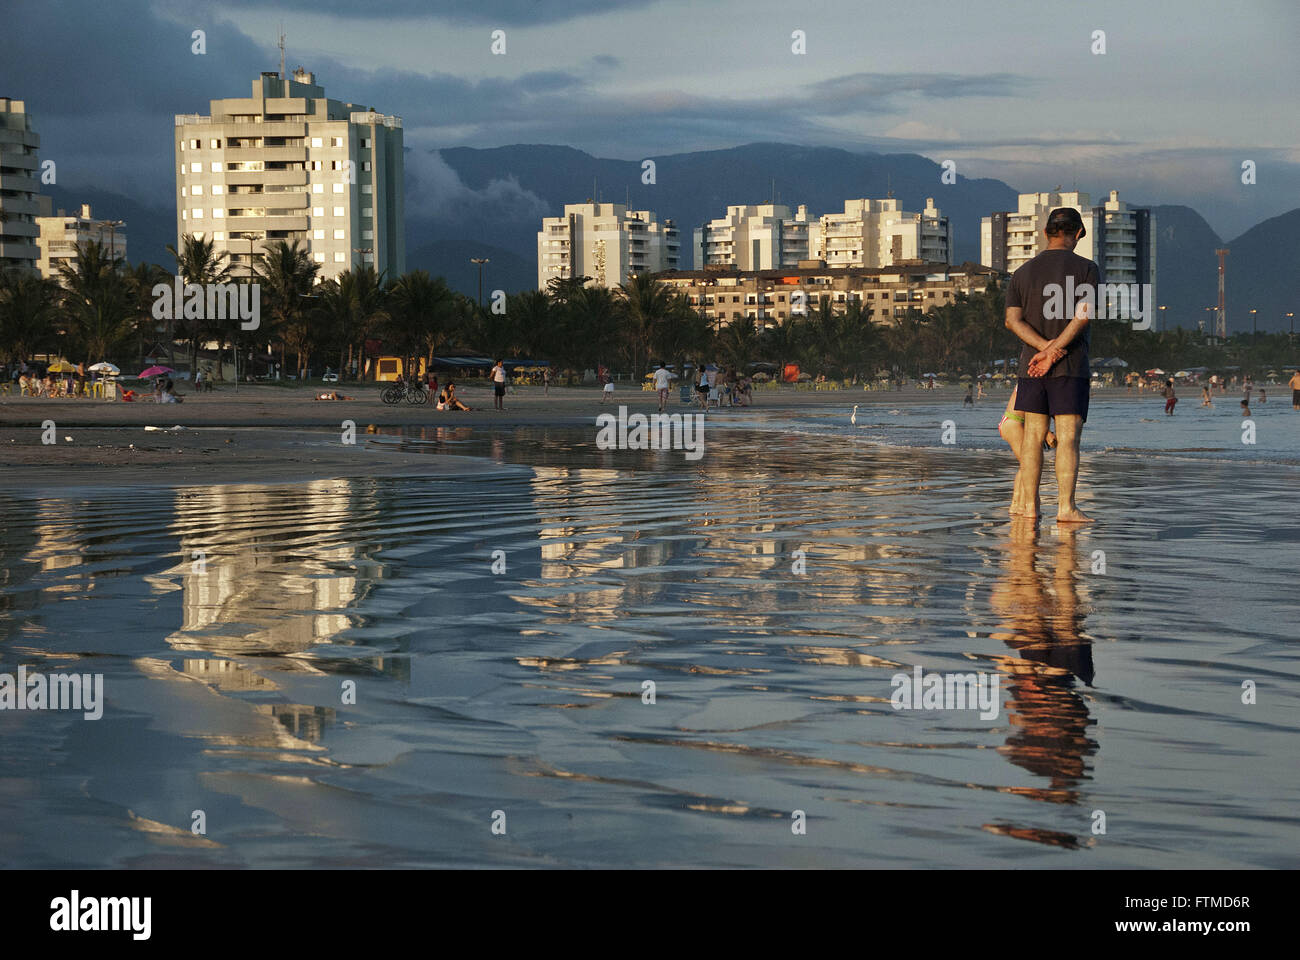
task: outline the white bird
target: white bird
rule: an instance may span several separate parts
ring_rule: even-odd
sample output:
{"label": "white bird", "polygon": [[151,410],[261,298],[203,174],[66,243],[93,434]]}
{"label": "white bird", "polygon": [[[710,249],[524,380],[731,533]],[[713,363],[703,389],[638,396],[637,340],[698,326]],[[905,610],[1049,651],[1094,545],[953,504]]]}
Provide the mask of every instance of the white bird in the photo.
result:
{"label": "white bird", "polygon": [[856,426],[856,416],[858,405],[854,405],[853,411],[851,415],[850,420],[850,424]]}

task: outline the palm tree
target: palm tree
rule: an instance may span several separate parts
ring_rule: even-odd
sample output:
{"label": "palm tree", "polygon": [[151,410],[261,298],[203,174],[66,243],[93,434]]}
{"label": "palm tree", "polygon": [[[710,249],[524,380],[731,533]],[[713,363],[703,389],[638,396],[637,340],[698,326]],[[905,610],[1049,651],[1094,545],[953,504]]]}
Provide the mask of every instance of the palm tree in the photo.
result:
{"label": "palm tree", "polygon": [[[183,234],[180,252],[174,245],[167,245],[166,249],[175,258],[177,273],[186,284],[228,283],[230,278],[230,269],[226,252],[217,253],[214,240],[206,238],[200,239],[191,234]],[[173,304],[173,320],[169,325],[168,341],[169,351],[169,364],[174,367],[174,323],[179,320],[181,329],[185,331],[190,342],[190,369],[192,373],[196,368],[199,343],[204,336],[212,332],[211,322],[206,319],[184,320],[181,304]]]}
{"label": "palm tree", "polygon": [[[382,276],[371,266],[364,265],[354,270],[344,272],[350,275],[350,281],[345,285],[340,274],[340,285],[348,290],[352,308],[349,332],[351,337],[349,351],[355,345],[358,370],[364,369],[365,341],[374,335],[388,318],[388,296]],[[377,367],[372,373],[377,376]]]}
{"label": "palm tree", "polygon": [[309,249],[294,240],[291,244],[281,239],[255,258],[256,271],[263,291],[267,294],[274,324],[274,332],[296,355],[297,375],[300,382],[308,363],[313,342],[311,318],[304,301],[313,288],[319,266],[311,257]]}
{"label": "palm tree", "polygon": [[61,292],[57,282],[43,277],[34,271],[19,269],[0,271],[0,356],[11,362],[25,360],[44,348],[50,348],[55,336],[54,324]]}
{"label": "palm tree", "polygon": [[408,369],[415,369],[414,358],[421,355],[430,367],[436,351],[449,336],[455,315],[455,297],[442,276],[432,280],[426,271],[418,270],[402,275],[392,284],[389,291],[390,302],[389,319],[385,326],[387,339],[400,349]]}
{"label": "palm tree", "polygon": [[764,329],[760,336],[760,349],[765,357],[778,365],[777,380],[781,383],[786,365],[797,355],[804,322],[799,315],[792,312],[783,317],[775,324]]}
{"label": "palm tree", "polygon": [[667,287],[651,275],[639,274],[618,286],[616,294],[631,361],[631,369],[638,382],[645,372],[656,330],[668,315],[672,297]]}
{"label": "palm tree", "polygon": [[126,269],[125,277],[134,317],[133,324],[135,329],[136,343],[135,360],[143,361],[145,349],[144,340],[154,338],[158,321],[151,315],[155,299],[153,292],[155,286],[159,284],[169,284],[172,276],[159,265],[142,262]]}
{"label": "palm tree", "polygon": [[71,331],[79,345],[92,361],[103,360],[130,332],[133,314],[130,289],[120,268],[123,261],[109,253],[98,240],[88,240],[76,244],[74,260],[59,264],[59,274],[63,290],[61,300],[71,324]]}

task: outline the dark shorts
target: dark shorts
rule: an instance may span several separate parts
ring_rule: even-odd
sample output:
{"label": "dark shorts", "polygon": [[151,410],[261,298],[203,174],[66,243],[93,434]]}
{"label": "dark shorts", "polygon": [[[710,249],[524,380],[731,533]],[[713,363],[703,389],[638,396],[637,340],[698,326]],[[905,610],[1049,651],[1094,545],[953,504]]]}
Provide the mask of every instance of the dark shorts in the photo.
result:
{"label": "dark shorts", "polygon": [[1292,395],[1292,401],[1293,405],[1300,405],[1300,390],[1293,390]]}
{"label": "dark shorts", "polygon": [[494,383],[495,391],[495,395],[499,397],[504,397],[506,390],[506,385],[503,383]]}
{"label": "dark shorts", "polygon": [[1033,378],[1020,377],[1018,381],[1015,409],[1019,411],[1046,415],[1052,417],[1063,415],[1078,415],[1086,422],[1089,403],[1090,385],[1088,378],[1078,377],[1055,377]]}

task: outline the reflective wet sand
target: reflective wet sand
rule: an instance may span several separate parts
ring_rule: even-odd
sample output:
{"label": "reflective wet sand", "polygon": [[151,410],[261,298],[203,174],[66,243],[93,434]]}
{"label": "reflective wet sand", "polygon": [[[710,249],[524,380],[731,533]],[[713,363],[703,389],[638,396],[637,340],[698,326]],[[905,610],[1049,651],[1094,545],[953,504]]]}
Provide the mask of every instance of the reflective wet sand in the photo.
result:
{"label": "reflective wet sand", "polygon": [[[102,671],[107,699],[103,720],[52,712],[0,712],[0,862],[7,866],[982,866],[1163,867],[1294,866],[1300,843],[1297,797],[1297,471],[1293,466],[1111,456],[1088,461],[1080,500],[1104,521],[1079,532],[1010,522],[1004,514],[1011,472],[1003,452],[846,443],[842,436],[736,429],[711,431],[706,457],[596,450],[592,430],[530,428],[497,432],[405,428],[401,443],[430,454],[429,477],[323,481],[300,485],[77,492],[46,499],[0,494],[0,669]],[[919,665],[926,671],[995,671],[1002,685],[1000,714],[892,709],[890,677]],[[481,476],[438,478],[439,452],[483,457]],[[792,811],[805,811],[807,835],[791,833]],[[1242,704],[1243,682],[1257,685],[1258,703]],[[492,834],[494,810],[505,812],[506,835]],[[204,812],[206,837],[191,832],[195,810]]]}

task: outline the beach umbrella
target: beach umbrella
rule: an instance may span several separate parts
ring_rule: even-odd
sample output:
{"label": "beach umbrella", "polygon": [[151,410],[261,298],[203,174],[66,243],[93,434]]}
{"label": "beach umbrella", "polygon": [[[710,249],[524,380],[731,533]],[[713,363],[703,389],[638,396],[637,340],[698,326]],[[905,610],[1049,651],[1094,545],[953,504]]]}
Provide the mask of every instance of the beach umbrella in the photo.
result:
{"label": "beach umbrella", "polygon": [[87,368],[90,372],[100,372],[115,375],[120,374],[120,369],[116,366],[107,362],[102,361]]}
{"label": "beach umbrella", "polygon": [[1154,368],[1146,371],[1146,375],[1150,376],[1165,375],[1166,372],[1162,369],[1158,368]]}
{"label": "beach umbrella", "polygon": [[157,376],[163,374],[175,372],[172,368],[156,365],[148,368],[136,376],[141,379]]}
{"label": "beach umbrella", "polygon": [[65,373],[75,371],[75,366],[65,361],[56,361],[47,367],[47,373]]}

